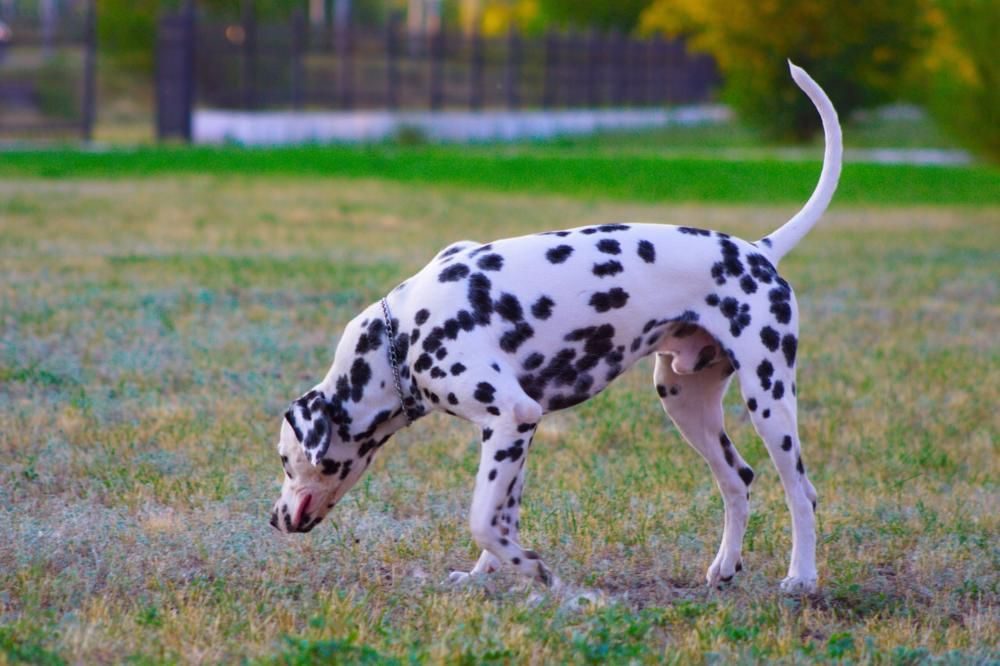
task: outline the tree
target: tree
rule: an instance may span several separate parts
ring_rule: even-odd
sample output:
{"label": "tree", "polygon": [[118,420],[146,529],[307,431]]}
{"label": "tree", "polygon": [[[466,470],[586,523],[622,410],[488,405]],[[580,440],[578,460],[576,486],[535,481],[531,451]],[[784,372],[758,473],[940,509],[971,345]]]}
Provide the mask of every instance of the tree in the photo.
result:
{"label": "tree", "polygon": [[854,110],[891,100],[899,90],[903,75],[926,47],[931,34],[928,19],[929,0],[895,0],[891,2],[798,0],[655,0],[641,15],[640,28],[646,33],[657,32],[686,37],[691,48],[713,55],[724,77],[724,96],[748,122],[755,124],[773,136],[803,140],[819,130],[819,120],[807,98],[799,93],[788,77],[787,58],[804,68],[822,85],[844,117]]}
{"label": "tree", "polygon": [[617,0],[609,2],[608,0],[541,0],[541,8],[544,15],[554,23],[587,28],[591,27],[608,30],[613,29],[630,32],[636,28],[643,10],[650,4],[650,0]]}
{"label": "tree", "polygon": [[1000,63],[997,57],[996,38],[1000,31],[1000,5],[994,0],[937,0],[931,15],[936,37],[918,74],[920,82],[930,81],[930,85],[919,86],[918,94],[944,128],[973,150],[995,161],[1000,161]]}

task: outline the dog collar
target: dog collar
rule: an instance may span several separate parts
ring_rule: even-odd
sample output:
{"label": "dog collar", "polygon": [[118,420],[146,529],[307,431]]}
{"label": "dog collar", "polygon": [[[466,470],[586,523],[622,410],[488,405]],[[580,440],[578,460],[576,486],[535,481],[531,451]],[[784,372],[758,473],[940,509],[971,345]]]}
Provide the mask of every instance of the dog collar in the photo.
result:
{"label": "dog collar", "polygon": [[387,347],[388,359],[392,370],[395,388],[400,402],[403,413],[407,420],[407,426],[412,425],[415,419],[406,405],[406,399],[403,390],[399,366],[399,360],[395,340],[395,332],[393,327],[391,315],[388,304],[384,296],[381,300],[381,305],[383,312],[387,338]]}

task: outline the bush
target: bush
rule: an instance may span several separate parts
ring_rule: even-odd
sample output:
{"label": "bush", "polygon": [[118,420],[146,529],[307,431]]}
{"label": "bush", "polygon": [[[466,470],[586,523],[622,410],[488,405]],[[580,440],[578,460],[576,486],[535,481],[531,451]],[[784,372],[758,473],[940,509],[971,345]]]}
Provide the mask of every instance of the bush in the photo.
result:
{"label": "bush", "polygon": [[928,0],[895,0],[891,2],[866,2],[859,0],[832,2],[789,0],[654,0],[641,17],[640,28],[643,32],[663,32],[671,36],[687,36],[690,48],[712,54],[724,75],[724,96],[743,118],[774,137],[804,140],[820,129],[819,119],[809,100],[790,81],[786,58],[805,68],[824,88],[844,117],[854,110],[891,100],[898,94],[902,77],[929,42],[931,33],[928,17]]}
{"label": "bush", "polygon": [[933,46],[919,76],[919,81],[931,81],[918,93],[942,127],[973,150],[996,162],[1000,162],[1000,124],[996,121],[1000,114],[1000,60],[996,56],[995,38],[1000,32],[1000,5],[994,0],[938,0],[931,17],[936,28]]}

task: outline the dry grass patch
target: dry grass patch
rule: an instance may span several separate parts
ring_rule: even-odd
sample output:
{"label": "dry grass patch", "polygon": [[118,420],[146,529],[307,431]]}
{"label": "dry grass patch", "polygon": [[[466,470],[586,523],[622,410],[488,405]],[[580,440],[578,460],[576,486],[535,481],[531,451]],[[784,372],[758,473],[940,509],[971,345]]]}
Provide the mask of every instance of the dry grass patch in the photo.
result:
{"label": "dry grass patch", "polygon": [[642,363],[595,400],[543,422],[530,465],[523,518],[525,541],[544,553],[565,580],[596,593],[588,604],[546,594],[504,572],[459,591],[442,584],[449,569],[466,567],[477,554],[465,527],[479,442],[469,424],[437,415],[396,436],[368,475],[316,532],[294,539],[273,534],[266,521],[280,473],[273,447],[279,415],[288,401],[323,376],[341,327],[355,312],[417,269],[439,248],[459,238],[486,239],[592,222],[642,220],[712,227],[749,237],[762,236],[794,211],[789,207],[641,206],[354,181],[235,177],[177,177],[110,181],[18,180],[0,184],[0,530],[0,661],[107,662],[343,661],[481,663],[757,661],[976,662],[999,658],[998,427],[998,211],[993,208],[836,209],[785,262],[783,271],[797,287],[804,317],[799,392],[805,458],[820,495],[820,594],[788,600],[775,592],[790,548],[788,517],[776,475],[734,394],[726,404],[732,439],[758,473],[745,549],[746,572],[727,591],[705,589],[702,580],[721,534],[722,504],[707,469],[667,422],[650,387],[651,364]]}

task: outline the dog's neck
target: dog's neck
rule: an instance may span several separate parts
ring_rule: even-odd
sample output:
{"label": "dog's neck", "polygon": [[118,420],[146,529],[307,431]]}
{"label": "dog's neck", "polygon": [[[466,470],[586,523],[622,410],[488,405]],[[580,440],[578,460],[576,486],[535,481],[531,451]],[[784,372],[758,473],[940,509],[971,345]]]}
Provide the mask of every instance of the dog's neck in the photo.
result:
{"label": "dog's neck", "polygon": [[[393,434],[410,423],[395,384],[395,375],[389,359],[386,327],[380,304],[376,302],[347,324],[336,349],[334,362],[321,384],[316,387],[331,404],[336,428],[342,442],[360,448],[363,458],[366,451],[379,447]],[[412,416],[418,416],[426,412],[418,390],[406,383],[404,398]]]}

